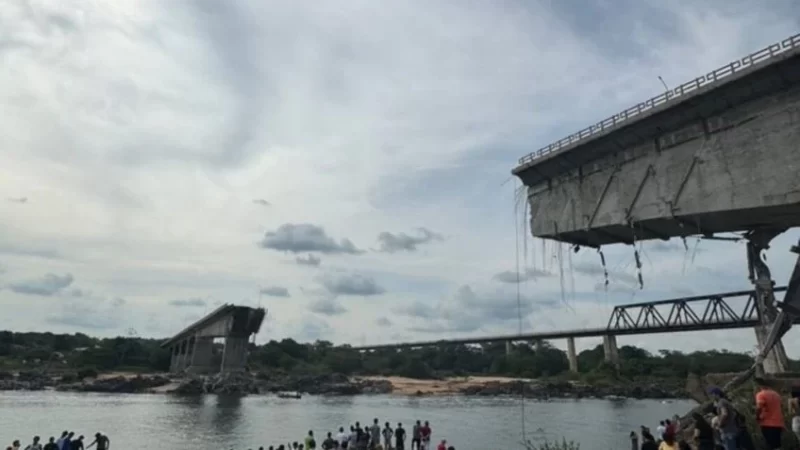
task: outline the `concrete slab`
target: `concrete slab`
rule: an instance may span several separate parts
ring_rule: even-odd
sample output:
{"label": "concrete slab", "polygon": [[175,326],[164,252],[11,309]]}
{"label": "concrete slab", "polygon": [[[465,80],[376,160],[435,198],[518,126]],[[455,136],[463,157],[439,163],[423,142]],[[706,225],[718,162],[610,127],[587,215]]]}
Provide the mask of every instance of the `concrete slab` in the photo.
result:
{"label": "concrete slab", "polygon": [[595,246],[641,240],[748,230],[762,226],[794,227],[800,225],[800,125],[800,43],[798,39],[798,48],[784,53],[775,62],[694,96],[616,130],[574,146],[559,156],[530,161],[513,172],[528,186],[532,235],[579,245]]}

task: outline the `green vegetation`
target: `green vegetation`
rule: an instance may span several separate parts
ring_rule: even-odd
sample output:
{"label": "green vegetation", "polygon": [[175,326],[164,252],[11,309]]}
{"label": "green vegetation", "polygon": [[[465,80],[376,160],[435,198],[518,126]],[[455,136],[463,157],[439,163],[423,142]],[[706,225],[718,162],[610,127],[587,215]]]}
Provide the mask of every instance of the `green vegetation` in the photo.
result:
{"label": "green vegetation", "polygon": [[[508,356],[503,343],[478,346],[458,346],[446,345],[413,350],[383,350],[363,354],[347,346],[333,346],[330,342],[320,341],[310,344],[301,344],[289,338],[251,347],[250,365],[253,370],[303,374],[315,374],[335,372],[347,374],[397,375],[419,378],[430,378],[476,374],[528,377],[575,376],[569,373],[566,353],[544,342],[538,350],[532,345],[516,345]],[[159,346],[160,340],[122,337],[99,339],[82,334],[20,333],[1,331],[0,336],[0,370],[89,370],[164,371],[169,368],[170,353]],[[604,362],[602,345],[582,352],[578,356],[581,377],[591,381],[620,377],[686,378],[687,374],[726,373],[742,371],[750,366],[752,358],[747,354],[724,351],[712,351],[685,353],[665,350],[652,354],[640,348],[628,346],[620,347],[621,366],[618,372],[610,369]]]}

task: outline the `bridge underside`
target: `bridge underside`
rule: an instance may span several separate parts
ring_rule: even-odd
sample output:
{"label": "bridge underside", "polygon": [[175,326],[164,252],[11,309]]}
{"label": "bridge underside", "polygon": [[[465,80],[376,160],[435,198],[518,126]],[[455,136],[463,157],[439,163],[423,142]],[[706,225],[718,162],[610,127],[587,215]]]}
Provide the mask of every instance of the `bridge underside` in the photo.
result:
{"label": "bridge underside", "polygon": [[[170,372],[182,372],[203,373],[240,371],[246,369],[247,357],[247,345],[250,336],[258,332],[266,314],[266,310],[230,305],[224,305],[188,327],[172,338],[164,342],[162,346],[170,349],[171,355]],[[221,355],[215,355],[214,338],[224,338],[224,344]]]}
{"label": "bridge underside", "polygon": [[534,236],[578,245],[591,246],[693,235],[700,235],[749,230],[766,226],[788,228],[800,225],[800,178],[796,176],[800,161],[800,52],[799,48],[788,53],[779,61],[720,86],[675,102],[671,106],[609,133],[576,145],[564,152],[527,163],[513,171],[528,188],[531,231]]}

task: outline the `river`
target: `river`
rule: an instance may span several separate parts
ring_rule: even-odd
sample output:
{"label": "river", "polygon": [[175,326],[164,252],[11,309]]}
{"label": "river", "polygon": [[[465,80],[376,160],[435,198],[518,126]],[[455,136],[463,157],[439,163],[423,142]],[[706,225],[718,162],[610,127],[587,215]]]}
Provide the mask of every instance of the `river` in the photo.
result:
{"label": "river", "polygon": [[[318,397],[306,396],[299,400],[281,399],[269,396],[229,397],[180,397],[138,394],[128,395],[76,394],[43,391],[0,393],[0,442],[4,447],[19,438],[25,447],[33,435],[41,435],[43,439],[67,429],[86,435],[88,440],[98,430],[110,435],[113,448],[175,449],[208,450],[257,448],[302,439],[310,428],[320,435],[341,425],[370,421],[376,417],[393,425],[400,421],[408,431],[413,420],[428,420],[432,425],[434,442],[444,438],[458,450],[505,450],[521,448],[522,410],[519,399],[450,396],[417,398],[396,396]],[[582,448],[589,450],[629,448],[628,433],[643,424],[654,428],[659,420],[689,410],[694,402],[680,401],[669,403],[653,400],[632,400],[616,401],[585,399],[542,402],[527,399],[524,405],[526,436],[534,441],[564,437],[580,442]]]}

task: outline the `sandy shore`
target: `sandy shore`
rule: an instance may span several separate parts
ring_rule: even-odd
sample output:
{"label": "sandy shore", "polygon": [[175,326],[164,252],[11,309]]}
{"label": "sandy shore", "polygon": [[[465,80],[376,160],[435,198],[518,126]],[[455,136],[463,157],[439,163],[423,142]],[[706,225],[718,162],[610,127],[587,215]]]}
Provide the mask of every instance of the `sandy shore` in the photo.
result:
{"label": "sandy shore", "polygon": [[392,376],[365,376],[363,377],[354,377],[355,380],[385,380],[390,382],[393,387],[393,393],[399,395],[414,395],[418,393],[429,395],[441,394],[440,395],[457,393],[462,389],[467,387],[483,385],[487,383],[497,382],[530,381],[525,379],[502,377],[480,377],[472,376],[468,377],[450,378],[439,380],[423,380]]}

